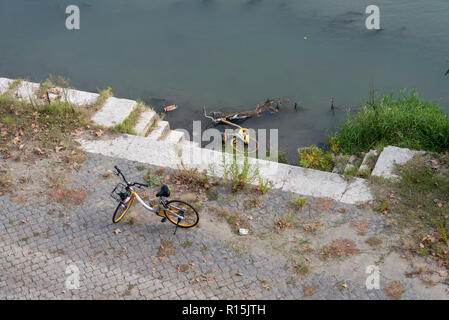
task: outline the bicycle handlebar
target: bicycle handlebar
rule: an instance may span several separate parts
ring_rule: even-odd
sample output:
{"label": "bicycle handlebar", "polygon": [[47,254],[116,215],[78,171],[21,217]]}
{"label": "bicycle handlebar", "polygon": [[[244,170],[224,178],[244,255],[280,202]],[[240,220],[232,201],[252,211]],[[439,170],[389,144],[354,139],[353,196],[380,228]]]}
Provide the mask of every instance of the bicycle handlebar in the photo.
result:
{"label": "bicycle handlebar", "polygon": [[114,167],[117,171],[116,176],[121,175],[121,176],[126,184],[128,185],[126,186],[133,186],[135,185],[139,187],[149,187],[149,185],[148,184],[138,183],[139,182],[130,183],[127,181],[124,175],[118,167],[119,166],[114,166]]}

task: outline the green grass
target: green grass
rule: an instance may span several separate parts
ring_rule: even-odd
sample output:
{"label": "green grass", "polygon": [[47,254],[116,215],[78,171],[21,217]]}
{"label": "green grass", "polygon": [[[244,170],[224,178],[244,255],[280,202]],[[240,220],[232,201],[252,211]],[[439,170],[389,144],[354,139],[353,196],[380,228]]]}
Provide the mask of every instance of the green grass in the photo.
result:
{"label": "green grass", "polygon": [[340,152],[347,154],[355,154],[388,145],[392,145],[400,147],[437,152],[441,152],[449,149],[449,116],[436,104],[422,100],[414,90],[409,93],[402,91],[396,99],[390,94],[366,104],[360,112],[354,115],[349,114],[345,123],[339,127],[336,133],[331,138],[335,147],[335,143]]}
{"label": "green grass", "polygon": [[10,82],[9,89],[8,91],[11,92],[17,89],[24,80],[22,79],[18,79],[14,80],[11,84]]}
{"label": "green grass", "polygon": [[145,177],[146,179],[146,183],[152,188],[161,184],[158,176],[152,174],[152,170],[150,169],[148,169],[148,170]]}
{"label": "green grass", "polygon": [[40,85],[39,89],[36,93],[37,97],[39,98],[43,98],[43,97],[47,92],[49,90],[52,88],[56,87],[65,88],[69,88],[69,81],[60,76],[56,78],[54,76],[50,75],[46,80],[40,83]]}
{"label": "green grass", "polygon": [[292,198],[290,202],[293,207],[298,210],[303,209],[303,208],[307,202],[307,198]]}
{"label": "green grass", "polygon": [[112,128],[112,131],[116,131],[129,134],[136,135],[135,129],[134,129],[136,125],[143,110],[140,106],[137,106],[128,116],[122,123],[117,125]]}
{"label": "green grass", "polygon": [[[77,145],[72,134],[76,129],[91,125],[88,112],[82,108],[80,108],[69,103],[58,101],[40,106],[30,103],[19,101],[7,95],[0,95],[0,121],[3,133],[0,139],[0,147],[5,147],[14,149],[21,145],[24,145],[24,150],[28,148],[35,147],[43,149],[54,149],[58,146],[64,146],[64,148]],[[12,138],[16,137],[17,142]]]}
{"label": "green grass", "polygon": [[93,110],[97,110],[101,109],[101,108],[107,99],[113,95],[114,90],[110,87],[107,87],[109,88],[100,91],[99,94],[100,95],[96,103],[94,104],[93,109]]}
{"label": "green grass", "polygon": [[410,232],[417,253],[429,252],[445,266],[449,268],[449,214],[448,210],[449,204],[449,153],[444,154],[429,154],[422,156],[417,156],[406,164],[397,168],[397,172],[402,178],[396,181],[390,181],[371,179],[377,202],[374,209],[394,220],[394,225],[399,231]]}
{"label": "green grass", "polygon": [[[223,161],[222,165],[224,170],[224,177],[225,183],[230,185],[232,192],[236,192],[240,190],[244,190],[248,185],[256,181],[260,178],[259,168],[249,164],[248,157],[243,157],[243,162],[234,160],[227,162],[225,156],[223,156]],[[266,187],[268,188],[268,184]]]}
{"label": "green grass", "polygon": [[264,194],[268,192],[273,188],[273,184],[270,180],[266,179],[263,179],[260,175],[258,178],[259,186],[259,190]]}

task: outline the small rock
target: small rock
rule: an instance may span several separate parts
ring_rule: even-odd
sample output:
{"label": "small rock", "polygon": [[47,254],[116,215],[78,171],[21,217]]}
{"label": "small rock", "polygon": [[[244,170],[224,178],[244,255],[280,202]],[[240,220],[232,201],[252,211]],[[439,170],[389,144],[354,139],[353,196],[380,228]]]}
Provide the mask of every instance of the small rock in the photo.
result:
{"label": "small rock", "polygon": [[248,235],[249,231],[248,229],[240,228],[239,230],[239,234],[242,235]]}

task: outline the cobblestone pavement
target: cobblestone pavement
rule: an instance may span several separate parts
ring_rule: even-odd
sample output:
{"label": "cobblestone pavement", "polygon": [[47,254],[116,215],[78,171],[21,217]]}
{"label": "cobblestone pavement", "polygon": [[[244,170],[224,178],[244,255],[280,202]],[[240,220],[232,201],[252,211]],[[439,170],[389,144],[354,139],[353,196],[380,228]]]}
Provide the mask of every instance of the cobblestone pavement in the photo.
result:
{"label": "cobblestone pavement", "polygon": [[[427,287],[421,278],[404,276],[408,272],[413,272],[417,261],[406,259],[402,253],[390,249],[395,236],[383,217],[367,208],[340,204],[328,199],[309,199],[302,210],[292,211],[290,200],[298,196],[274,190],[258,197],[255,193],[232,194],[219,188],[217,199],[205,202],[200,208],[200,226],[189,230],[180,229],[173,236],[174,226],[168,222],[161,223],[160,218],[134,206],[131,213],[135,220],[112,225],[111,217],[116,204],[108,195],[118,181],[116,176],[105,177],[104,173],[117,164],[130,179],[142,181],[147,168],[143,169],[141,164],[87,153],[87,158],[80,170],[72,174],[70,185],[85,188],[89,194],[82,205],[64,205],[49,201],[44,191],[28,195],[28,199],[19,201],[10,195],[0,197],[1,212],[0,235],[0,299],[326,299],[388,299],[385,289],[391,281],[399,281],[404,289],[401,299],[448,299],[447,286],[438,283]],[[323,247],[338,239],[351,239],[357,247],[358,252],[346,258],[323,259]],[[241,211],[251,224],[250,235],[240,236],[233,232],[227,222],[216,214],[218,210]],[[380,269],[380,289],[367,290],[365,283],[367,278],[366,267],[377,263]],[[66,280],[74,276],[67,268],[72,265],[79,269],[79,289],[66,288]],[[173,244],[174,254],[160,258],[162,241]],[[294,225],[281,230],[275,224],[282,217]],[[373,248],[365,241],[375,236],[383,243]],[[244,210],[252,204],[256,208]],[[181,196],[175,192],[172,198]],[[293,218],[286,219],[293,213]]]}

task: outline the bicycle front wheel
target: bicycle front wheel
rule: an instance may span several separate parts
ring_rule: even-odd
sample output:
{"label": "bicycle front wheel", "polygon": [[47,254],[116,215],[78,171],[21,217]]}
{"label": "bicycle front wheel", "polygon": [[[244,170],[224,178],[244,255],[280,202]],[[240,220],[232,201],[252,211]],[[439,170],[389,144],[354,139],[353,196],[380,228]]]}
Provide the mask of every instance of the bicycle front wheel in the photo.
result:
{"label": "bicycle front wheel", "polygon": [[[193,227],[198,224],[199,220],[199,216],[196,210],[193,206],[186,202],[181,200],[174,200],[167,202],[165,208],[171,211],[164,210],[166,216],[169,221],[178,226],[182,228],[189,228]],[[182,219],[179,218],[170,212],[172,212],[184,218]]]}
{"label": "bicycle front wheel", "polygon": [[128,204],[125,204],[122,202],[119,203],[115,211],[112,219],[113,223],[117,223],[124,217],[131,205],[134,199],[134,197],[130,197],[132,198],[128,201]]}

